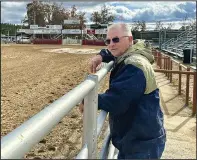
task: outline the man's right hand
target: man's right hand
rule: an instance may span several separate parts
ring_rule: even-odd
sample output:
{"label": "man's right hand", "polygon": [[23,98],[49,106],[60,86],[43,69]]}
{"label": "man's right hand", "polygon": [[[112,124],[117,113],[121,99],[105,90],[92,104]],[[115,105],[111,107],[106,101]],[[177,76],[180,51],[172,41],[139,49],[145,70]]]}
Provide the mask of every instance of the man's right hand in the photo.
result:
{"label": "man's right hand", "polygon": [[89,63],[90,67],[90,71],[91,73],[95,73],[96,71],[97,66],[100,64],[101,64],[102,60],[102,56],[101,55],[98,55],[94,56],[90,61],[90,65]]}

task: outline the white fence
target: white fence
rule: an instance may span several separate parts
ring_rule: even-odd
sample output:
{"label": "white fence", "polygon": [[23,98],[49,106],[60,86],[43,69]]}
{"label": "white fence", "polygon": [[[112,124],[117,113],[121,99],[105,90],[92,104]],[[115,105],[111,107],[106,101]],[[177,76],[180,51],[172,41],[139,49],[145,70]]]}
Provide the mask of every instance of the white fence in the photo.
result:
{"label": "white fence", "polygon": [[[106,111],[101,111],[97,119],[98,95],[98,84],[104,77],[107,73],[112,67],[113,63],[112,61],[107,64],[94,75],[89,75],[86,80],[73,89],[69,92],[51,104],[18,127],[8,134],[1,139],[1,159],[18,159],[23,158],[26,153],[32,149],[32,147],[41,141],[72,109],[80,102],[84,99],[84,115],[83,122],[84,126],[83,131],[83,145],[82,149],[76,158],[78,159],[97,158],[97,138],[100,133],[107,115]],[[110,141],[109,128],[107,134],[104,140],[103,146],[100,153],[100,158],[103,159],[109,158],[112,159],[116,151],[112,144],[109,145]]]}
{"label": "white fence", "polygon": [[77,39],[68,38],[67,36],[67,39],[63,39],[62,41],[62,45],[75,44],[80,44],[78,45],[82,44],[82,40],[75,38]]}

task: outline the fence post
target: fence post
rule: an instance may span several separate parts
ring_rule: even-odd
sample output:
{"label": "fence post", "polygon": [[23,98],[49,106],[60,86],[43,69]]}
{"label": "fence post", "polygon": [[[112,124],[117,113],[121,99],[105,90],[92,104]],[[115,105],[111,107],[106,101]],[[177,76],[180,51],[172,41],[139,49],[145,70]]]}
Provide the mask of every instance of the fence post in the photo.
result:
{"label": "fence post", "polygon": [[[167,57],[165,55],[165,70],[167,70]],[[167,76],[167,73],[165,73],[165,76]]]}
{"label": "fence post", "polygon": [[[172,68],[173,62],[171,58],[170,59],[170,70],[172,70]],[[170,73],[170,83],[172,83],[172,73]]]}
{"label": "fence post", "polygon": [[158,54],[159,52],[157,50],[156,55],[156,63],[158,67]]}
{"label": "fence post", "polygon": [[98,100],[98,76],[96,75],[88,75],[87,79],[94,81],[96,84],[95,88],[85,97],[84,102],[84,107],[83,128],[83,141],[82,139],[83,147],[86,143],[87,144],[88,150],[88,159],[96,159],[97,155],[97,118]]}
{"label": "fence post", "polygon": [[[167,62],[168,62],[167,65],[167,67],[168,65],[167,70],[170,70],[170,57],[168,57]],[[167,73],[168,80],[170,77],[170,73]]]}
{"label": "fence post", "polygon": [[182,71],[182,67],[180,63],[179,64],[179,72],[180,70],[179,75],[179,89],[178,94],[181,95],[181,76],[182,76],[180,72]]}
{"label": "fence post", "polygon": [[[186,106],[188,106],[189,102],[189,86],[190,78],[190,74],[185,75],[187,76],[186,81]],[[190,71],[190,67],[187,67],[187,71]]]}
{"label": "fence post", "polygon": [[161,70],[161,51],[159,54],[159,58],[158,56],[159,60],[159,67]]}
{"label": "fence post", "polygon": [[197,105],[196,100],[197,102],[196,93],[196,79],[197,81],[196,76],[196,72],[194,73],[193,82],[193,106],[192,113],[193,115],[196,114],[196,109]]}

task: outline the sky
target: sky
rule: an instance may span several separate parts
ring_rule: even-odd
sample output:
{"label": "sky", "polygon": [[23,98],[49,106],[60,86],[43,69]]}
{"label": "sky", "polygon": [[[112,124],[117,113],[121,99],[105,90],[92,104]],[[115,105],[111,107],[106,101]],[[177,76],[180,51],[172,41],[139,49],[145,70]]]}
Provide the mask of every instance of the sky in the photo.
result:
{"label": "sky", "polygon": [[[161,21],[165,24],[174,22],[173,28],[178,28],[182,25],[183,20],[187,15],[189,19],[196,19],[196,2],[194,1],[137,1],[107,1],[109,2],[83,1],[78,2],[72,1],[67,2],[63,2],[63,6],[67,9],[74,5],[76,5],[78,11],[86,11],[87,21],[90,22],[91,13],[95,11],[99,11],[104,4],[111,9],[111,12],[115,15],[116,19],[115,22],[120,22],[131,23],[135,21],[141,21],[143,20],[147,22],[149,28],[153,27],[156,21]],[[17,1],[8,1],[6,2],[1,2],[1,22],[4,23],[21,24],[21,20],[25,17],[26,13],[26,4],[30,2],[25,1],[21,2]]]}

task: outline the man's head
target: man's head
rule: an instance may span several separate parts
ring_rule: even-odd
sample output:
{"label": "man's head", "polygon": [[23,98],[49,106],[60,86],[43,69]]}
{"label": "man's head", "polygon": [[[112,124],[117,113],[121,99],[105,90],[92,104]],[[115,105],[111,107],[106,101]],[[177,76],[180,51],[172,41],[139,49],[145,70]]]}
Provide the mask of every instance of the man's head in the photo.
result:
{"label": "man's head", "polygon": [[133,39],[130,27],[126,24],[120,23],[109,26],[107,33],[107,37],[106,42],[108,50],[112,53],[113,56],[118,57],[124,54],[124,53],[133,43]]}

